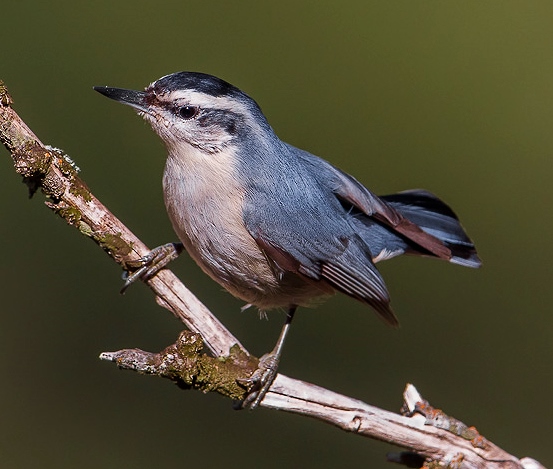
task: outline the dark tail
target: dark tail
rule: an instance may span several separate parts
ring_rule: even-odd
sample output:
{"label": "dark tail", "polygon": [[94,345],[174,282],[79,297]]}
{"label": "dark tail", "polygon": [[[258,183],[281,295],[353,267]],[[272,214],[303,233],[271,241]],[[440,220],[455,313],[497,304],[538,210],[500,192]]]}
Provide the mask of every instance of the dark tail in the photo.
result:
{"label": "dark tail", "polygon": [[[406,218],[419,226],[426,232],[442,241],[452,252],[451,262],[464,266],[476,268],[482,264],[478,256],[474,245],[463,229],[457,217],[451,208],[431,193],[423,190],[411,190],[390,195],[378,197],[389,204]],[[424,254],[417,245],[410,245],[406,252]]]}

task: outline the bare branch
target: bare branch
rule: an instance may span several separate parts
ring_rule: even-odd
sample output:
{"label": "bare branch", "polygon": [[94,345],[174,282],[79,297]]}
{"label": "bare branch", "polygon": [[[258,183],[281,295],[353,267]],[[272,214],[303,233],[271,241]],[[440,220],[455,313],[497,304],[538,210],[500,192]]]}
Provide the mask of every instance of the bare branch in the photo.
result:
{"label": "bare branch", "polygon": [[[388,412],[320,387],[279,374],[261,404],[265,407],[300,414],[321,420],[353,433],[391,443],[410,450],[404,453],[390,455],[388,460],[406,465],[425,462],[425,467],[483,468],[543,468],[540,464],[529,458],[519,460],[483,438],[477,431],[431,407],[411,385],[405,391],[404,415]],[[156,354],[135,349],[103,353],[100,358],[117,363],[118,367],[169,378],[183,388],[194,388],[205,392],[214,391],[236,400],[244,399],[245,390],[238,384],[256,369],[258,360],[249,354],[239,342],[195,296],[168,270],[163,270],[147,282],[158,303],[179,318],[191,332],[184,330],[175,344]],[[148,248],[95,197],[77,174],[78,169],[62,151],[42,144],[11,107],[13,101],[0,81],[0,139],[11,154],[15,168],[27,184],[31,195],[40,188],[47,198],[46,205],[96,243],[124,268],[127,262],[136,261],[149,252]],[[201,352],[205,347],[213,356]]]}

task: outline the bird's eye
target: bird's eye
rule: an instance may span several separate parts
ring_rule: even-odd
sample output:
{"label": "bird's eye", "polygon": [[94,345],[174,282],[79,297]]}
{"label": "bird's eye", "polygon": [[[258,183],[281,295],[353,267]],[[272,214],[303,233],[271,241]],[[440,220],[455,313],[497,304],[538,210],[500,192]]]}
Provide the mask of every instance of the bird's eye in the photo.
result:
{"label": "bird's eye", "polygon": [[178,114],[179,114],[181,118],[188,120],[193,118],[198,114],[199,110],[199,108],[195,106],[187,105],[183,106],[178,109]]}

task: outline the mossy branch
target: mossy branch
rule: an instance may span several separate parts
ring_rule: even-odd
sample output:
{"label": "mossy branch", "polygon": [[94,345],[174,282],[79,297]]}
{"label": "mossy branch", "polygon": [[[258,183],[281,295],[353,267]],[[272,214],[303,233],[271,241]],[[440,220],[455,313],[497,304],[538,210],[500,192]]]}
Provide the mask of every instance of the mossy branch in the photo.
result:
{"label": "mossy branch", "polygon": [[[544,468],[531,458],[517,459],[484,438],[474,429],[432,407],[409,385],[405,391],[403,415],[392,413],[305,382],[295,380],[279,374],[261,404],[267,408],[282,410],[316,418],[350,432],[391,443],[409,450],[402,453],[388,455],[390,461],[414,467],[489,468]],[[170,379],[182,388],[216,392],[236,400],[242,400],[245,391],[239,383],[257,368],[257,361],[217,319],[170,271],[165,269],[146,282],[155,295],[158,303],[179,318],[190,331],[182,332],[176,343],[159,353],[150,353],[136,349],[102,353],[101,359],[115,362],[119,367]],[[46,205],[82,234],[93,240],[124,269],[127,262],[136,261],[149,252],[148,248],[97,199],[78,175],[78,168],[62,150],[43,145],[12,108],[13,101],[4,85],[0,81],[0,139],[11,155],[16,172],[21,175],[29,188],[30,196],[40,188],[46,197]],[[205,347],[210,355],[203,352]]]}
{"label": "mossy branch", "polygon": [[203,353],[204,345],[200,335],[184,330],[179,336],[175,344],[171,345],[159,353],[151,353],[136,349],[121,350],[116,352],[105,352],[100,355],[101,359],[115,362],[120,368],[132,370],[145,374],[151,374],[170,379],[183,389],[196,389],[205,393],[216,392],[237,401],[244,400],[244,387],[238,384],[240,380],[248,378],[257,369],[257,362],[241,351],[239,347],[233,347],[228,357],[213,357]]}

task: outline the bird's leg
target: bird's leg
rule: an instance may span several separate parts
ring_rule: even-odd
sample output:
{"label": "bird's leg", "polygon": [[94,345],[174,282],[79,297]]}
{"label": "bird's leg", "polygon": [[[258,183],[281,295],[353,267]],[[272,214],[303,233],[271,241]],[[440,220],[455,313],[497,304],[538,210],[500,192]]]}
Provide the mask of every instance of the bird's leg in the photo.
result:
{"label": "bird's leg", "polygon": [[128,261],[126,264],[127,271],[124,276],[125,281],[120,293],[124,293],[130,285],[139,279],[148,280],[154,276],[170,262],[178,257],[184,248],[182,243],[169,243],[159,246],[153,249],[145,256],[135,261]]}
{"label": "bird's leg", "polygon": [[261,357],[257,370],[247,380],[241,380],[241,382],[250,388],[249,393],[241,404],[241,408],[249,408],[251,411],[257,408],[269,390],[277,374],[278,367],[285,340],[290,328],[297,306],[290,307],[287,313],[285,322],[277,342],[272,352],[266,354]]}

